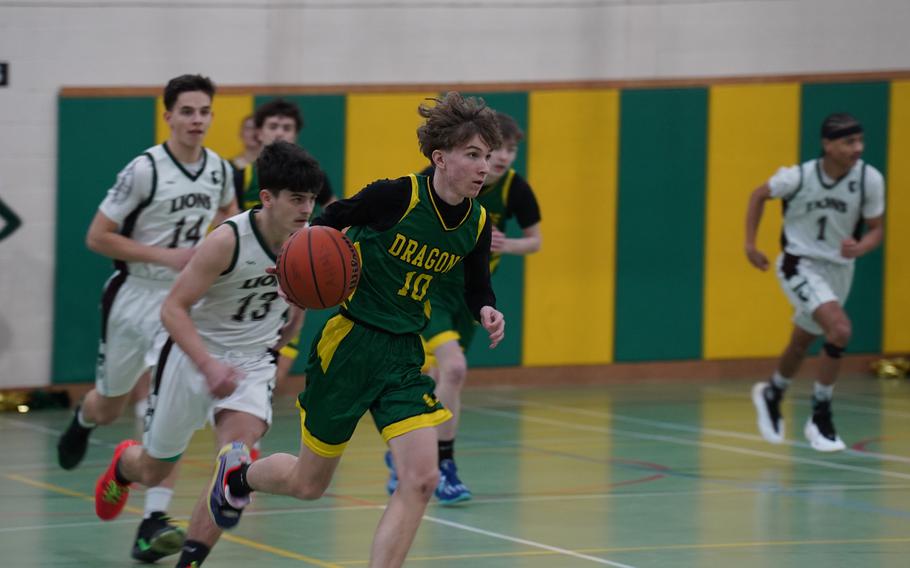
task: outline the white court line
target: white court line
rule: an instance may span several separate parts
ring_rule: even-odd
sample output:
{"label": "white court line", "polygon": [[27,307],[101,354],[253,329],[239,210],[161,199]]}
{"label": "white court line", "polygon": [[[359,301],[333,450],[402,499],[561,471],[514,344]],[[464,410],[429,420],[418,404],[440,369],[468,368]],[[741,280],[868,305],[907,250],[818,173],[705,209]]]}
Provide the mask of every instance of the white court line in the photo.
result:
{"label": "white court line", "polygon": [[606,434],[612,433],[640,439],[665,442],[675,444],[700,447],[766,458],[793,463],[799,463],[834,469],[910,480],[910,474],[843,464],[813,459],[790,456],[726,445],[663,435],[645,434],[640,432],[593,426],[582,425],[570,422],[525,416],[515,412],[499,411],[474,407],[467,407],[473,412],[504,417],[514,420],[531,422],[584,431],[598,432]]}
{"label": "white court line", "polygon": [[553,552],[565,555],[572,557],[619,568],[635,568],[629,565],[611,561],[606,559],[587,555],[558,547],[552,546],[537,542],[510,536],[495,532],[489,531],[475,527],[424,515],[423,519],[447,526],[487,536]]}
{"label": "white court line", "polygon": [[[892,408],[883,409],[879,407],[871,406],[862,406],[861,404],[868,401],[855,399],[871,398],[874,396],[880,397],[886,395],[866,395],[845,393],[836,397],[836,408],[840,409],[849,410],[861,413],[906,418],[910,418],[910,408],[902,404],[903,409],[900,410]],[[742,390],[734,390],[728,387],[713,387],[704,387],[704,392],[713,393],[728,396],[732,399],[740,399],[744,396]],[[796,395],[797,399],[807,402],[811,399],[806,394]],[[898,402],[904,402],[899,399]]]}
{"label": "white court line", "polygon": [[[601,411],[596,411],[553,404],[542,403],[533,401],[517,401],[512,399],[496,397],[491,395],[486,399],[517,406],[532,406],[558,410],[568,413],[599,418],[614,418],[621,421],[671,430],[701,434],[703,433],[718,436],[758,442],[765,442],[761,436],[735,431],[697,427],[675,422],[661,421],[640,418]],[[874,452],[847,449],[840,454],[864,458],[873,458],[885,461],[910,464],[910,457]],[[811,449],[809,443],[786,440],[780,445],[807,449]],[[845,406],[839,403],[838,408]]]}

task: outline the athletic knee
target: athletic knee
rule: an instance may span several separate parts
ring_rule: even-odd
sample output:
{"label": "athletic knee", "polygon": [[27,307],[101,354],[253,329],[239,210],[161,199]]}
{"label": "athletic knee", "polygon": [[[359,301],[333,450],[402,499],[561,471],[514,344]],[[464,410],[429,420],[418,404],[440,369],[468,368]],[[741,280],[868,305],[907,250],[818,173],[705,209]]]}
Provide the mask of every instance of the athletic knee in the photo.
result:
{"label": "athletic knee", "polygon": [[428,500],[431,497],[439,482],[439,471],[437,466],[434,462],[432,465],[412,468],[398,471],[399,483],[399,491],[417,492],[421,497]]}
{"label": "athletic knee", "polygon": [[456,357],[443,361],[439,361],[440,381],[460,386],[464,384],[467,373],[467,363],[464,357]]}
{"label": "athletic knee", "polygon": [[845,319],[846,320],[839,321],[830,327],[826,334],[826,341],[839,347],[843,348],[848,345],[852,334],[852,327],[850,321]]}
{"label": "athletic knee", "polygon": [[293,487],[293,496],[298,499],[303,500],[316,500],[322,497],[327,489],[326,485],[309,481],[297,481]]}

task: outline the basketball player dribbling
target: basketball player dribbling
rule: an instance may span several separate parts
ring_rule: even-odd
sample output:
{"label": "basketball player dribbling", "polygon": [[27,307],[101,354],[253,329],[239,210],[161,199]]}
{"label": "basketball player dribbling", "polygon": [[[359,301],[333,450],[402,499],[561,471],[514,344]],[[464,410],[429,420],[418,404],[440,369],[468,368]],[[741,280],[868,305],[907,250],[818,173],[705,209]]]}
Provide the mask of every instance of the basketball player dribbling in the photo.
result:
{"label": "basketball player dribbling", "polygon": [[427,120],[417,131],[421,152],[437,166],[433,178],[417,175],[373,182],[353,197],[331,204],[314,223],[340,229],[350,226],[347,235],[358,249],[363,263],[358,287],[312,343],[307,369],[307,387],[298,397],[302,420],[302,442],[299,456],[277,453],[250,464],[247,449],[241,439],[222,449],[210,499],[211,513],[220,527],[234,526],[252,490],[316,500],[324,493],[360,418],[369,410],[398,467],[399,481],[374,534],[369,567],[396,568],[403,563],[439,478],[436,426],[452,416],[435,397],[433,380],[420,372],[424,357],[420,334],[428,319],[428,294],[437,281],[462,263],[465,268],[465,296],[472,313],[489,334],[491,348],[503,339],[505,321],[496,306],[488,269],[493,225],[482,206],[474,202],[490,169],[491,151],[502,143],[494,113],[480,100],[450,92],[433,107],[421,105],[419,112]]}
{"label": "basketball player dribbling", "polygon": [[[271,393],[277,368],[271,351],[289,340],[291,334],[282,317],[285,306],[278,293],[277,278],[265,271],[274,265],[278,251],[293,232],[307,224],[324,177],[317,163],[303,150],[291,143],[277,142],[266,147],[256,161],[260,175],[262,208],[246,211],[227,220],[207,236],[188,265],[177,278],[162,307],[161,320],[170,336],[161,351],[154,376],[154,403],[143,446],[129,439],[118,445],[108,470],[98,479],[95,491],[96,513],[104,520],[112,520],[123,510],[132,481],[151,487],[168,475],[188,445],[195,430],[201,428],[214,415],[214,432],[220,445],[236,440],[251,446],[265,433],[272,420]],[[222,533],[209,516],[207,489],[195,506],[178,566],[199,566]]]}

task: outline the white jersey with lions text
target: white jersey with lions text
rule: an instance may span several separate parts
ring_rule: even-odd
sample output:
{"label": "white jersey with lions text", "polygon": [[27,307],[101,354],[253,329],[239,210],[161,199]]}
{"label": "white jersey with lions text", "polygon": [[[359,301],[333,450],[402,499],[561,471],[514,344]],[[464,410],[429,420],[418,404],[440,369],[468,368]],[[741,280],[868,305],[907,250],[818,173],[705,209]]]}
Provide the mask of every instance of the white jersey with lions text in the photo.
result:
{"label": "white jersey with lions text", "polygon": [[[99,207],[101,212],[119,225],[120,234],[145,245],[174,248],[190,248],[196,246],[205,235],[218,208],[229,205],[234,196],[233,175],[229,165],[213,151],[203,148],[203,156],[197,167],[188,168],[176,160],[164,143],[150,148],[130,162],[119,174],[117,180]],[[147,279],[173,281],[177,273],[168,267],[149,263],[116,261],[116,267],[132,275]]]}
{"label": "white jersey with lions text", "polygon": [[279,296],[277,278],[265,272],[266,268],[275,266],[276,256],[266,245],[254,222],[254,216],[260,213],[258,209],[253,209],[229,218],[224,224],[233,228],[237,240],[232,264],[214,283],[199,302],[192,307],[191,315],[199,334],[212,352],[221,353],[229,351],[253,353],[263,352],[276,343],[287,305]]}
{"label": "white jersey with lions text", "polygon": [[795,166],[780,169],[768,182],[772,197],[780,198],[784,201],[783,250],[789,254],[824,260],[840,264],[850,264],[854,260],[843,257],[840,252],[842,240],[853,236],[861,220],[879,217],[883,214],[885,205],[883,175],[876,169],[859,159],[846,176],[838,180],[830,179],[822,169],[820,159],[814,159]]}

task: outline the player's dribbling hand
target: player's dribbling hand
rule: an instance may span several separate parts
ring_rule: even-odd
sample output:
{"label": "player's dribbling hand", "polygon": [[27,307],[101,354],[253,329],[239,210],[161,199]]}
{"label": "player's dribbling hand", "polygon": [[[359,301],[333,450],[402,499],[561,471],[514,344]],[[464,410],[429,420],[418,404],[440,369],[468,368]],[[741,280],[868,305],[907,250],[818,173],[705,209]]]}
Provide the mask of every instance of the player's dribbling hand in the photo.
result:
{"label": "player's dribbling hand", "polygon": [[163,262],[166,266],[178,272],[182,270],[189,262],[195,252],[196,248],[175,248],[173,249],[167,249],[168,251],[167,255]]}
{"label": "player's dribbling hand", "polygon": [[765,271],[769,268],[769,262],[766,256],[762,252],[755,248],[746,247],[746,255],[749,261],[752,265],[760,270]]}
{"label": "player's dribbling hand", "polygon": [[846,238],[841,243],[841,255],[845,258],[855,258],[861,256],[863,252],[858,242],[852,238]]}
{"label": "player's dribbling hand", "polygon": [[494,226],[492,228],[491,251],[496,252],[501,252],[504,250],[506,239],[506,235]]}
{"label": "player's dribbling hand", "polygon": [[219,399],[224,398],[230,395],[236,390],[238,382],[242,379],[242,373],[237,369],[221,362],[216,359],[211,359],[199,369],[203,374],[205,378],[209,392],[215,398]]}
{"label": "player's dribbling hand", "polygon": [[[277,292],[279,296],[287,303],[292,306],[296,306],[288,300],[286,293],[282,289],[279,281],[277,288]],[[277,267],[273,266],[266,268],[265,272],[276,277],[277,280]]]}
{"label": "player's dribbling hand", "polygon": [[494,308],[485,305],[480,311],[481,321],[481,325],[486,329],[489,334],[490,342],[490,349],[495,348],[501,341],[504,337],[505,320],[503,314]]}

